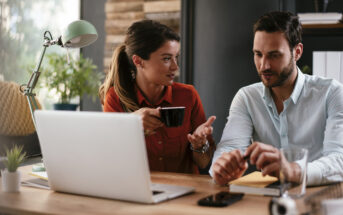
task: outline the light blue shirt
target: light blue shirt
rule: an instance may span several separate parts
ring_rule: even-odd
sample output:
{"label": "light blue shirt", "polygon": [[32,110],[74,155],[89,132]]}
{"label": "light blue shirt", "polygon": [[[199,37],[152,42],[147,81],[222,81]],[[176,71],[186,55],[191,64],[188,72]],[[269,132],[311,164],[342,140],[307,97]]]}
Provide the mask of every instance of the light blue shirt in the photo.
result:
{"label": "light blue shirt", "polygon": [[[308,149],[309,153],[307,175],[307,185],[315,185],[327,183],[335,181],[343,181],[343,85],[334,80],[315,76],[304,75],[298,68],[298,75],[295,86],[290,98],[283,102],[284,108],[279,115],[275,104],[271,96],[269,88],[265,87],[262,82],[257,83],[240,89],[234,98],[231,105],[227,123],[224,129],[221,140],[215,151],[212,164],[220,157],[221,153],[237,149],[244,151],[251,144],[251,138],[256,141],[271,145],[277,148],[282,148],[293,145]],[[212,166],[209,173],[212,175]]]}

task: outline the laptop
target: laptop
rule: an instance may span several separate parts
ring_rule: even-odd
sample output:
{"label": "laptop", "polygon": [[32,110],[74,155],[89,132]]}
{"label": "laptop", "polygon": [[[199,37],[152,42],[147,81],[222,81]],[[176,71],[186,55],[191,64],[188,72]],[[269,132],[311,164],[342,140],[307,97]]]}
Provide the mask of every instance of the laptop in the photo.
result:
{"label": "laptop", "polygon": [[142,122],[140,117],[134,114],[124,113],[85,112],[65,111],[48,111],[36,110],[35,117],[38,136],[40,141],[44,164],[46,168],[50,189],[57,191],[98,197],[145,203],[155,203],[174,198],[193,192],[195,188],[191,187],[178,186],[163,184],[152,184],[150,180],[150,173],[148,164],[147,155]]}

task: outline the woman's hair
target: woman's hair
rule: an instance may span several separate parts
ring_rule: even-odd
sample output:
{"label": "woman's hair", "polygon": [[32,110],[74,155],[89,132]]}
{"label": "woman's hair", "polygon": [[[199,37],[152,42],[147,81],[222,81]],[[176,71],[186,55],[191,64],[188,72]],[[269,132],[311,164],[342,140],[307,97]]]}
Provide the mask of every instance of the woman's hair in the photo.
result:
{"label": "woman's hair", "polygon": [[257,22],[255,23],[253,28],[254,34],[258,31],[265,31],[269,33],[278,32],[283,32],[288,42],[291,52],[293,49],[297,44],[302,42],[302,28],[300,23],[298,17],[289,12],[285,12],[275,11],[274,12],[270,12],[265,14],[259,18]]}
{"label": "woman's hair", "polygon": [[132,56],[136,55],[145,60],[149,59],[151,54],[162,46],[166,42],[171,40],[180,41],[179,35],[177,34],[167,26],[152,20],[144,20],[133,23],[126,32],[125,42],[116,48],[113,54],[110,67],[105,80],[99,90],[99,94],[102,104],[104,104],[104,100],[107,92],[113,85],[115,91],[119,98],[125,111],[128,112],[132,112],[139,109],[134,86],[134,81],[137,70],[132,60]]}

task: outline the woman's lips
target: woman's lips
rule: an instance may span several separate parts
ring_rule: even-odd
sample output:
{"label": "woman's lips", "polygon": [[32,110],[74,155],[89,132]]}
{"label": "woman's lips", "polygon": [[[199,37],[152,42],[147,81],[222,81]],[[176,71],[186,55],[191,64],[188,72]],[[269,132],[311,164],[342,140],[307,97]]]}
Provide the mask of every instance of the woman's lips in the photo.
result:
{"label": "woman's lips", "polygon": [[170,78],[173,79],[175,78],[175,74],[170,74],[166,76]]}

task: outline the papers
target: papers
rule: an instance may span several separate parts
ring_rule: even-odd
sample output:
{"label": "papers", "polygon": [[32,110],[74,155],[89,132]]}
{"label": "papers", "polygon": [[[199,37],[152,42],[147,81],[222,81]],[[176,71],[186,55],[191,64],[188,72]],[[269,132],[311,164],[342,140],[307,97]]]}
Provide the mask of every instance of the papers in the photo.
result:
{"label": "papers", "polygon": [[40,178],[33,178],[35,179],[31,179],[24,181],[23,180],[21,184],[24,186],[34,187],[44,189],[50,189],[49,185],[47,180],[44,180]]}
{"label": "papers", "polygon": [[31,175],[42,179],[48,181],[48,176],[46,171],[43,171],[39,172],[34,172],[28,173]]}
{"label": "papers", "polygon": [[303,24],[335,24],[339,23],[342,19],[342,13],[337,13],[333,12],[331,13],[298,13],[299,21]]}
{"label": "papers", "polygon": [[280,196],[280,187],[279,183],[278,178],[270,176],[267,176],[263,177],[261,172],[257,171],[254,172],[249,174],[233,181],[229,182],[230,188],[230,192],[235,192],[251,194],[260,195],[276,196]]}
{"label": "papers", "polygon": [[36,177],[36,178],[31,179],[23,181],[22,182],[21,184],[24,186],[28,186],[33,187],[45,189],[50,189],[48,182],[48,178],[46,170],[41,172],[30,172],[29,174]]}

